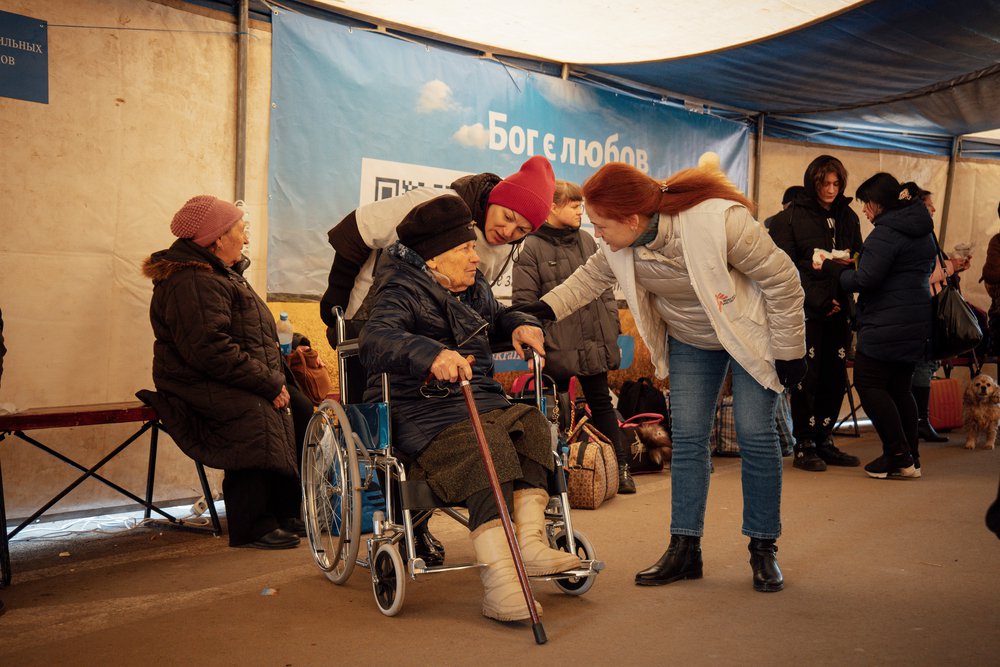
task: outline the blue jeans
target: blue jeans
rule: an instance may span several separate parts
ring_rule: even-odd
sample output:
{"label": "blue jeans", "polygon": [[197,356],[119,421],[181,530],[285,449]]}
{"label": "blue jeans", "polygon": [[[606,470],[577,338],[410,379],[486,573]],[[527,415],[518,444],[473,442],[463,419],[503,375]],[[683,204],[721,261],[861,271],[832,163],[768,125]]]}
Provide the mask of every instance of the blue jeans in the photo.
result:
{"label": "blue jeans", "polygon": [[776,539],[781,533],[780,508],[782,464],[775,419],[778,394],[760,385],[724,350],[702,350],[669,338],[670,390],[673,450],[671,466],[672,489],[670,533],[702,537],[710,476],[710,458],[709,439],[715,416],[715,406],[728,368],[732,367],[735,428],[742,461],[743,517],[742,534],[759,539]]}

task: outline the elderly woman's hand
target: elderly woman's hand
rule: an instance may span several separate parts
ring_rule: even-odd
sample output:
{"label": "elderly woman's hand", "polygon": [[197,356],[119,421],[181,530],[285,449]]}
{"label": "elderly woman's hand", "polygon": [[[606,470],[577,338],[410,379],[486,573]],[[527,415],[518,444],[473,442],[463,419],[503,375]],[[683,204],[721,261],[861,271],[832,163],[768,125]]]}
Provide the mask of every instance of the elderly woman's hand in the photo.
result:
{"label": "elderly woman's hand", "polygon": [[448,349],[444,349],[437,356],[431,366],[430,371],[434,378],[440,381],[457,382],[461,379],[468,380],[472,380],[472,368],[469,361],[456,351]]}
{"label": "elderly woman's hand", "polygon": [[[514,330],[512,334],[512,343],[515,350],[522,359],[526,359],[526,352],[523,348],[523,345],[527,345],[542,357],[542,365],[544,365],[544,337],[543,330],[537,326],[527,325],[521,325]],[[531,361],[529,361],[529,368],[533,367]]]}
{"label": "elderly woman's hand", "polygon": [[290,396],[286,386],[283,385],[278,395],[272,401],[273,405],[275,409],[281,409],[287,407],[290,402]]}

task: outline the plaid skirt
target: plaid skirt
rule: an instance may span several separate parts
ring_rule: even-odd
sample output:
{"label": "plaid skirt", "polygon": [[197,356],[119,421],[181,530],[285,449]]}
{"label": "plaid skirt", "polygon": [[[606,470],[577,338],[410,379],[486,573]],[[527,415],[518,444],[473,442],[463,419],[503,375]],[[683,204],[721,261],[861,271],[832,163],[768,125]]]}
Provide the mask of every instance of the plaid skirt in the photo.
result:
{"label": "plaid skirt", "polygon": [[[421,453],[410,471],[410,479],[425,479],[438,497],[449,503],[460,503],[473,494],[489,488],[489,483],[470,419],[448,427],[437,435]],[[518,454],[538,463],[550,471],[554,469],[550,424],[536,407],[523,404],[515,404],[507,408],[498,409],[479,415],[493,461],[500,483],[509,482],[523,477]]]}

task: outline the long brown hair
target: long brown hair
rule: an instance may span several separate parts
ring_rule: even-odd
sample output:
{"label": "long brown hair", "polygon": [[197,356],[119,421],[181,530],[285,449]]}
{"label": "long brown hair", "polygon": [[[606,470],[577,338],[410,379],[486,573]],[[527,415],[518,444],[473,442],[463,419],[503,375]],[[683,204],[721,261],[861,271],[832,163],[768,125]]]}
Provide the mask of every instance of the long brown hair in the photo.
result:
{"label": "long brown hair", "polygon": [[718,198],[737,202],[753,212],[755,206],[727,180],[722,172],[709,168],[690,168],[678,172],[662,182],[656,180],[630,165],[613,161],[603,166],[584,183],[583,192],[587,207],[600,215],[616,220],[622,220],[633,214],[648,216],[658,212],[669,215],[675,215],[709,199]]}

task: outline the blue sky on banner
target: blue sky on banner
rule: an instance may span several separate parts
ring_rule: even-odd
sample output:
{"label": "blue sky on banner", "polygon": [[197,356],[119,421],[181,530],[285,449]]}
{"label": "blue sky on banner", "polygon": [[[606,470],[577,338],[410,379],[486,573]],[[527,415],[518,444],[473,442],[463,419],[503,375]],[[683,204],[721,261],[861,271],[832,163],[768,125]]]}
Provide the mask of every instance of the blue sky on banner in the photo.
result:
{"label": "blue sky on banner", "polygon": [[557,177],[581,183],[607,161],[629,161],[657,178],[696,164],[700,154],[709,149],[720,154],[723,168],[740,188],[747,184],[749,132],[744,125],[501,65],[497,63],[279,10],[274,14],[272,50],[272,98],[269,165],[268,293],[319,296],[325,289],[333,252],[326,240],[326,232],[358,205],[421,185],[445,186],[461,174],[486,172],[509,176],[532,154],[550,158]]}

